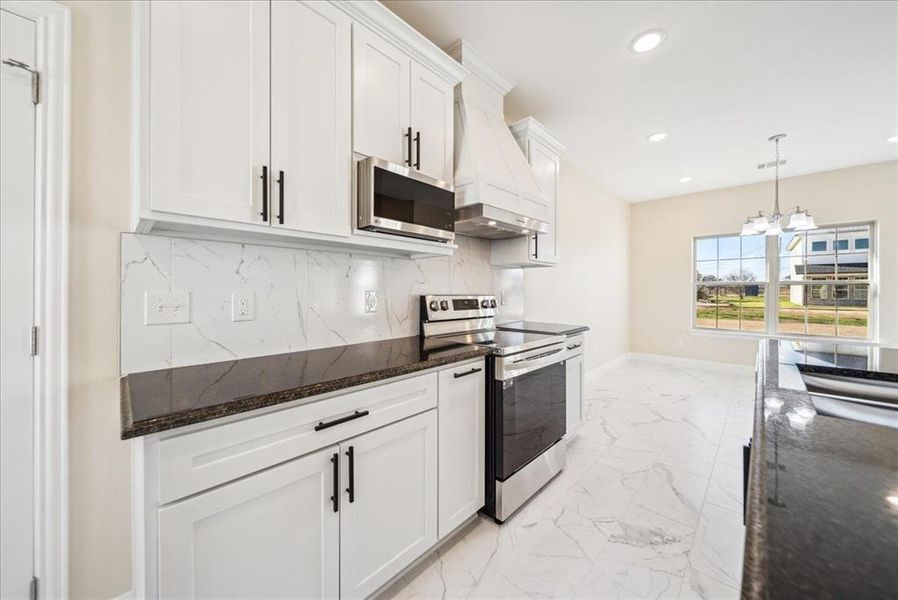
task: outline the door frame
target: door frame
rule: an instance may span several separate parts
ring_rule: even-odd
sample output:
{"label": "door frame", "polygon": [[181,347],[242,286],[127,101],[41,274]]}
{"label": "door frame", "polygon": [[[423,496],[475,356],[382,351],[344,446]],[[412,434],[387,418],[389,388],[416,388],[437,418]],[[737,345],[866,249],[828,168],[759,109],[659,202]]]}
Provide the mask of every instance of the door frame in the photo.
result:
{"label": "door frame", "polygon": [[68,597],[68,346],[69,170],[70,147],[71,43],[71,14],[69,8],[53,1],[0,0],[0,8],[35,21],[37,33],[37,68],[41,76],[40,102],[36,105],[35,216],[35,323],[39,328],[38,352],[35,358],[34,433],[35,458],[34,473],[34,574],[39,580],[39,597]]}

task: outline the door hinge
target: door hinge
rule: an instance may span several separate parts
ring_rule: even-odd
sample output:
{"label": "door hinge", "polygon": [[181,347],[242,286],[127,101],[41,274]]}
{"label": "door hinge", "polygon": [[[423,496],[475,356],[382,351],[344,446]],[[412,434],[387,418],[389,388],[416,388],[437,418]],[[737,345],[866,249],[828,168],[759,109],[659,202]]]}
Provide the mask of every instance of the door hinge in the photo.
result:
{"label": "door hinge", "polygon": [[38,578],[35,576],[33,576],[29,587],[29,600],[38,600]]}
{"label": "door hinge", "polygon": [[40,73],[29,65],[20,61],[13,59],[3,59],[2,63],[12,67],[24,70],[30,74],[31,80],[31,92],[33,104],[37,105],[40,101]]}
{"label": "door hinge", "polygon": [[30,354],[35,357],[38,353],[38,327],[33,325],[31,329],[30,340]]}

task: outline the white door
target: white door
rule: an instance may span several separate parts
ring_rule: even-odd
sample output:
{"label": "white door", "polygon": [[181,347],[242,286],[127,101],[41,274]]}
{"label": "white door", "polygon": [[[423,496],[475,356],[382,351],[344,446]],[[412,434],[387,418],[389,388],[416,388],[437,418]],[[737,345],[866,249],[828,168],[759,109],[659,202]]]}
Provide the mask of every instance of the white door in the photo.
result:
{"label": "white door", "polygon": [[194,0],[178,2],[152,2],[150,8],[150,184],[151,207],[157,210],[250,223],[262,223],[262,166],[269,166],[269,62],[270,42],[269,3],[249,0]]}
{"label": "white door", "polygon": [[558,219],[557,206],[559,171],[559,160],[557,155],[540,143],[531,139],[530,144],[530,165],[539,186],[545,195],[549,203],[546,209],[546,217],[550,225],[549,232],[541,235],[534,249],[538,260],[557,261],[557,240],[556,231]]}
{"label": "white door", "polygon": [[430,411],[360,436],[341,444],[341,451],[345,458],[350,449],[353,455],[352,478],[347,460],[343,475],[343,490],[352,489],[354,498],[350,503],[346,492],[340,506],[341,598],[366,598],[437,542],[437,410]]}
{"label": "white door", "polygon": [[[276,226],[325,234],[350,235],[351,131],[351,18],[330,3],[289,0],[273,2],[272,7],[271,89],[272,123],[271,135],[273,178],[272,182],[273,214],[272,223]],[[284,200],[281,214],[281,194]]]}
{"label": "white door", "polygon": [[425,67],[412,60],[411,66],[410,119],[415,138],[413,163],[422,172],[429,176],[449,182],[453,182],[453,117],[454,87]]}
{"label": "white door", "polygon": [[10,60],[36,67],[36,34],[34,22],[2,9],[0,16],[0,73],[0,532],[0,598],[27,598],[33,573],[34,527],[33,501],[34,483],[34,367],[30,349],[30,338],[34,317],[35,119],[35,107],[32,102],[31,75],[27,70],[6,64]]}
{"label": "white door", "polygon": [[484,505],[485,433],[485,387],[484,366],[482,362],[439,372],[439,537],[443,538],[480,509]]}
{"label": "white door", "polygon": [[583,355],[579,355],[566,360],[566,431],[571,432],[578,427],[582,418],[582,398],[584,375],[584,368]]}
{"label": "white door", "polygon": [[409,122],[410,58],[394,46],[360,24],[353,24],[353,149],[360,154],[378,157],[397,164],[409,164],[410,156],[408,150],[411,139],[408,135]]}
{"label": "white door", "polygon": [[334,446],[162,508],[159,513],[160,597],[168,598],[336,598],[339,592],[339,513],[335,511],[331,499],[335,491],[334,471],[338,448]]}

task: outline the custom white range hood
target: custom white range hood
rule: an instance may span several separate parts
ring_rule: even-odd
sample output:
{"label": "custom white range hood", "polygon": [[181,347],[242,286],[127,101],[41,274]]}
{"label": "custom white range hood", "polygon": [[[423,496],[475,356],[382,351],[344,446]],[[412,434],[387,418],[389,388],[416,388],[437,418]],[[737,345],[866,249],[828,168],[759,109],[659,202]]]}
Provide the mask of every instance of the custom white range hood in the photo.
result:
{"label": "custom white range hood", "polygon": [[471,72],[455,89],[454,121],[456,217],[455,230],[458,234],[494,239],[499,239],[549,232],[549,200],[541,190],[526,159],[507,126],[503,111],[503,98],[515,85],[487,62],[462,39],[446,51]]}

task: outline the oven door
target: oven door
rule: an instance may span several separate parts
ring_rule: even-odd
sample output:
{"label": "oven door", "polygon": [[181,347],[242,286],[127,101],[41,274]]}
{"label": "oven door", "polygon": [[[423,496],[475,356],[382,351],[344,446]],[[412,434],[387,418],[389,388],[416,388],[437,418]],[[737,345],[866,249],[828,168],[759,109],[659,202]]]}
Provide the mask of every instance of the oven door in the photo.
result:
{"label": "oven door", "polygon": [[454,240],[455,235],[455,196],[452,184],[428,177],[409,167],[371,157],[359,163],[359,228],[440,241]]}
{"label": "oven door", "polygon": [[504,481],[560,440],[566,432],[566,395],[565,364],[559,360],[504,380],[495,379],[493,383],[496,415],[495,442],[496,479]]}

